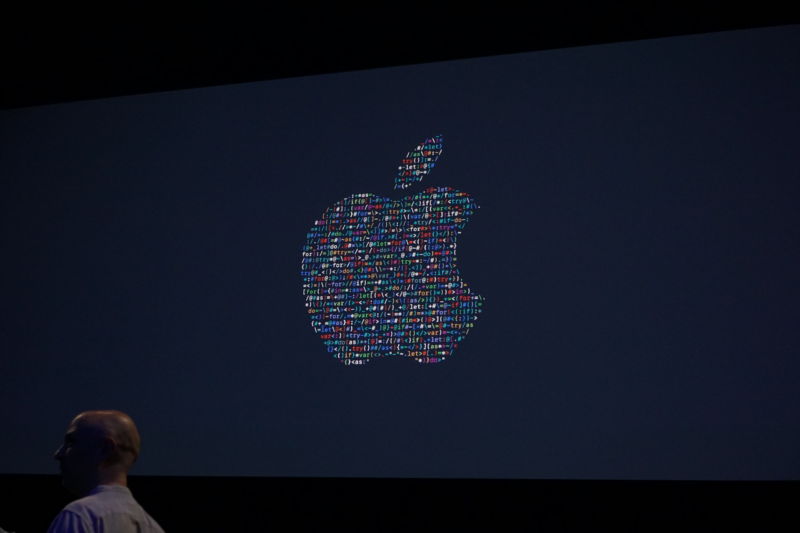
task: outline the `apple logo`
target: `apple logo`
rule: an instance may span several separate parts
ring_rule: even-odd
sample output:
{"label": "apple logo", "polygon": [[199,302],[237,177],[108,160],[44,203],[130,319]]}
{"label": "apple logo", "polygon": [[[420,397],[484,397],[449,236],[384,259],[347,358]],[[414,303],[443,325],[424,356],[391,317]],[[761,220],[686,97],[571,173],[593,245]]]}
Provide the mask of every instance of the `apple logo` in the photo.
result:
{"label": "apple logo", "polygon": [[[474,293],[461,278],[456,265],[456,238],[478,206],[468,194],[448,187],[431,187],[405,198],[394,200],[369,193],[355,194],[329,207],[309,231],[302,253],[301,271],[305,303],[313,327],[335,358],[347,365],[362,365],[376,358],[397,356],[411,358],[420,363],[438,363],[449,357],[474,324],[482,308],[483,297]],[[432,171],[442,151],[443,137],[438,134],[418,145],[403,158],[395,182],[395,189],[405,189],[419,182]]]}

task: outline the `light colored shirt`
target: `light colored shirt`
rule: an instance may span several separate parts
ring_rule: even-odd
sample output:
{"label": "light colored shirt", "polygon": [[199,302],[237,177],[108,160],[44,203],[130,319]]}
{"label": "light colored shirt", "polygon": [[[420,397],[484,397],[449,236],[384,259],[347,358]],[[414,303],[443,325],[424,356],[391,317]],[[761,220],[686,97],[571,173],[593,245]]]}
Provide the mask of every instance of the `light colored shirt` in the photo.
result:
{"label": "light colored shirt", "polygon": [[99,485],[86,496],[70,503],[58,514],[50,526],[48,533],[164,533],[162,529],[135,500],[128,488],[120,485]]}

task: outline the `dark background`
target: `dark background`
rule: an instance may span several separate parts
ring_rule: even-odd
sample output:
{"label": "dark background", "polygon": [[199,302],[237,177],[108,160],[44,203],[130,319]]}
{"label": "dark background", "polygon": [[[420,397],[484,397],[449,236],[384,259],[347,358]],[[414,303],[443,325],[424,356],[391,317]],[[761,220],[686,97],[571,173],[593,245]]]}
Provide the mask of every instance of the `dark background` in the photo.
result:
{"label": "dark background", "polygon": [[269,7],[252,11],[197,6],[179,13],[132,8],[122,12],[99,13],[77,7],[51,8],[44,12],[34,7],[14,7],[4,16],[2,38],[3,73],[0,100],[3,108],[297,76],[434,61],[776,25],[798,22],[788,10],[762,5],[727,6],[724,10],[698,2],[688,9],[672,6],[628,6],[609,1],[559,6],[543,3],[530,9],[486,8],[479,11],[455,10],[434,6],[413,10],[406,6],[389,15],[377,9]]}
{"label": "dark background", "polygon": [[[445,129],[445,155],[430,182],[467,189],[483,206],[459,242],[465,278],[497,305],[494,315],[488,310],[451,361],[429,368],[395,364],[373,369],[368,381],[343,374],[334,387],[326,374],[341,374],[308,327],[297,330],[296,346],[277,345],[269,332],[253,335],[272,314],[263,302],[284,300],[249,281],[297,269],[298,257],[271,257],[279,242],[259,246],[246,236],[271,219],[260,211],[268,197],[271,215],[287,226],[286,245],[292,245],[327,205],[348,194],[389,186],[397,159],[441,123],[457,104],[432,105],[420,86],[420,114],[410,118],[400,105],[377,134],[368,111],[350,121],[367,155],[348,190],[335,175],[320,181],[301,213],[280,215],[292,179],[263,181],[257,170],[271,170],[270,161],[251,164],[240,158],[268,146],[290,152],[298,178],[315,165],[347,169],[353,154],[329,146],[340,131],[322,119],[327,102],[312,102],[307,111],[317,127],[287,139],[255,120],[243,122],[248,101],[198,95],[184,114],[173,95],[160,95],[120,112],[99,101],[76,109],[102,113],[84,125],[104,147],[105,163],[65,134],[61,149],[83,173],[56,184],[45,170],[40,184],[5,183],[3,210],[7,221],[39,221],[22,228],[6,224],[5,289],[20,310],[5,307],[6,343],[13,349],[51,347],[37,383],[25,381],[29,358],[6,358],[4,375],[18,378],[4,390],[4,405],[27,404],[61,422],[98,396],[91,379],[70,389],[57,407],[43,394],[97,366],[86,353],[114,353],[149,364],[174,385],[172,410],[192,414],[181,422],[224,438],[191,439],[142,457],[142,473],[188,475],[187,463],[201,475],[268,475],[260,480],[227,477],[198,479],[141,477],[136,495],[151,508],[159,508],[158,493],[189,491],[198,504],[218,490],[249,495],[222,505],[242,512],[267,494],[286,515],[316,506],[321,515],[304,514],[304,522],[385,520],[408,493],[442,492],[450,505],[491,520],[494,513],[557,525],[603,518],[647,523],[659,513],[676,522],[695,519],[711,523],[732,507],[779,511],[794,484],[771,483],[543,481],[547,478],[662,479],[797,479],[796,338],[793,332],[796,250],[796,160],[789,148],[797,113],[786,71],[758,60],[714,66],[729,77],[701,87],[667,75],[645,55],[629,52],[637,74],[604,77],[613,63],[593,61],[561,76],[568,84],[542,90],[553,77],[534,80],[546,133],[520,135],[513,97],[486,101],[485,83],[465,92],[471,119]],[[450,17],[430,15],[421,23],[383,22],[376,27],[396,26],[409,46],[399,46],[393,32],[357,30],[317,14],[287,28],[285,14],[247,26],[112,23],[93,32],[78,23],[29,40],[26,54],[14,55],[3,106],[11,107],[451,58],[617,41],[785,22],[778,17],[720,23],[666,21],[628,13],[615,24],[595,24],[565,17],[530,26],[497,16],[451,25]],[[357,416],[335,421],[316,414],[312,400],[272,388],[265,392],[240,385],[276,368],[291,369],[314,390],[362,406],[380,442],[367,442],[360,461],[343,463],[338,438],[304,448],[297,437],[314,436],[319,424],[359,431],[367,427]],[[136,149],[152,155],[164,146],[185,150],[166,171],[192,169],[192,185],[159,181],[137,164],[113,183],[104,180],[103,171],[121,168],[113,148],[128,145],[112,125],[122,120],[139,125]],[[19,436],[3,447],[7,465],[6,472],[47,472],[39,454],[32,422],[10,408],[3,422]],[[441,399],[442,372],[456,386],[425,420],[381,419],[407,402],[384,404],[385,384],[405,379],[418,402]],[[267,455],[250,439],[224,440],[252,424],[251,413],[207,408],[218,403],[248,405],[266,418],[290,421],[292,408],[306,415],[288,427],[277,422]],[[530,319],[524,334],[503,332],[519,303],[506,296],[533,263],[549,282],[523,290]],[[160,385],[129,381],[123,369],[110,364],[101,397],[124,405],[134,393]],[[155,352],[167,345],[177,352],[270,354],[263,359],[194,359],[188,364],[159,360]],[[211,139],[183,138],[182,119],[196,120],[190,131],[216,131],[219,124],[249,127],[251,145],[236,143],[224,129]],[[615,98],[644,78],[645,87],[679,94],[664,106]],[[154,402],[135,415],[147,436],[176,425]],[[537,451],[528,450],[530,405],[538,403],[551,424]],[[492,350],[498,333],[518,344],[516,353],[549,354],[534,365]],[[356,515],[325,496],[332,493],[361,495],[371,509]],[[53,477],[5,475],[6,486],[51,487]],[[408,429],[447,437],[407,450]],[[311,361],[298,368],[291,350],[315,354],[328,371],[317,376]],[[399,480],[395,477],[535,478],[527,481]],[[498,402],[499,390],[505,405],[519,405],[498,421],[485,405]],[[205,397],[185,382],[216,372]],[[469,427],[481,429],[468,447],[449,437]],[[497,235],[500,209],[513,214],[510,231]],[[424,80],[446,95],[446,83],[424,68]],[[236,308],[207,310],[207,301],[228,302],[233,290]],[[512,446],[488,462],[482,460],[495,443]],[[76,120],[67,110],[51,126],[66,129]],[[608,125],[638,128],[609,140]],[[729,502],[705,508],[698,501],[727,495]],[[541,178],[521,192],[514,188],[533,172]],[[410,520],[432,511],[417,507],[397,517]],[[348,96],[346,81],[335,82],[337,103]],[[700,182],[679,175],[686,168],[704,172]],[[171,230],[148,242],[136,236],[157,234],[166,221]],[[186,243],[186,228],[199,229],[202,239]],[[163,286],[131,287],[130,280],[159,281]],[[131,213],[145,228],[121,222],[120,214]],[[155,514],[166,526],[179,524],[164,510]],[[676,143],[676,159],[668,159],[662,142]],[[161,249],[158,266],[140,253]],[[734,153],[729,146],[747,138],[751,147]],[[85,279],[117,290],[87,290]],[[753,354],[766,354],[770,368],[754,363]],[[504,39],[495,31],[501,20],[511,26]],[[234,187],[218,178],[225,172],[238,176]],[[244,468],[229,456],[257,458]],[[165,145],[145,134],[174,135]],[[275,475],[298,475],[334,478],[283,479]],[[23,530],[18,517],[0,526]],[[198,119],[191,106],[200,103],[207,112]],[[501,165],[507,179],[488,178]],[[518,242],[537,242],[536,255]],[[218,204],[241,211],[233,219]],[[125,323],[124,333],[102,334]],[[56,278],[47,265],[59,259]],[[446,418],[449,434],[435,423]],[[28,286],[14,279],[27,272]],[[491,365],[477,356],[492,353]],[[48,215],[64,223],[42,223]]]}

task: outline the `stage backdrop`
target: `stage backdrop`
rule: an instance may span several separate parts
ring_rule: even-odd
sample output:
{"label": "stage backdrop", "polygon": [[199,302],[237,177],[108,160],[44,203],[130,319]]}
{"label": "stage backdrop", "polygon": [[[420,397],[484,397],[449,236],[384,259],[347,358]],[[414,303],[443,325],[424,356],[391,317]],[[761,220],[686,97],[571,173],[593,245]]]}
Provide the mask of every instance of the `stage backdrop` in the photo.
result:
{"label": "stage backdrop", "polygon": [[604,479],[783,479],[800,477],[800,326],[800,174],[800,33],[797,27],[781,27],[586,47],[9,110],[0,113],[0,356],[1,473],[56,473],[52,456],[71,417],[82,410],[110,408],[130,412],[143,434],[143,451],[135,472],[146,475],[457,477]]}

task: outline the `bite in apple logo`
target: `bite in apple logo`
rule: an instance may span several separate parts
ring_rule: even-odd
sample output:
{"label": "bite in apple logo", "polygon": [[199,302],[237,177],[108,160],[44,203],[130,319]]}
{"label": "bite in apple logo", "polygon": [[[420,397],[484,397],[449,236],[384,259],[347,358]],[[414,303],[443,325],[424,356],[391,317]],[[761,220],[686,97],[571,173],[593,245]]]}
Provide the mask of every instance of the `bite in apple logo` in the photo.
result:
{"label": "bite in apple logo", "polygon": [[[472,292],[458,272],[456,262],[456,238],[478,206],[468,194],[448,187],[430,187],[412,196],[394,200],[370,193],[356,194],[342,200],[326,210],[309,232],[302,254],[303,293],[312,325],[334,357],[345,364],[364,364],[375,358],[395,356],[411,358],[421,363],[437,363],[449,357],[474,324],[482,308],[483,297]],[[439,135],[424,141],[404,157],[395,181],[395,189],[404,189],[421,180],[432,171],[442,151],[443,137]]]}

